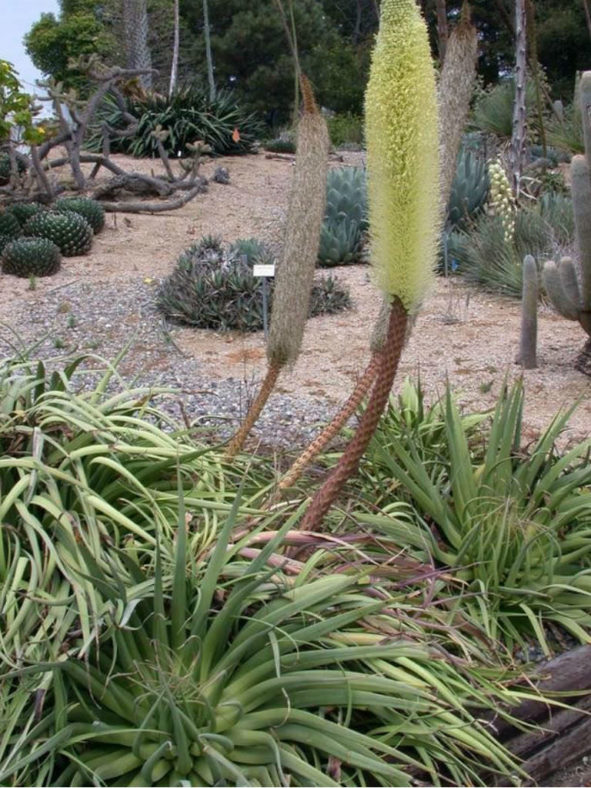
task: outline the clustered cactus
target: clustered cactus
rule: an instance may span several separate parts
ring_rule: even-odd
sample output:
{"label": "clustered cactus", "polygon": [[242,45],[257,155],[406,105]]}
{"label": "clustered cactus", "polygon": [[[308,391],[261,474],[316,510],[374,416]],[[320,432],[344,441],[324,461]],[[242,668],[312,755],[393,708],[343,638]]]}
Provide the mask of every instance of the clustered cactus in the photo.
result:
{"label": "clustered cactus", "polygon": [[45,238],[35,237],[22,237],[11,241],[4,248],[2,252],[1,263],[2,272],[20,277],[40,277],[53,275],[59,270],[61,259],[60,250],[53,242]]}
{"label": "clustered cactus", "polygon": [[490,193],[489,200],[491,208],[494,214],[500,217],[504,232],[505,239],[507,243],[511,243],[514,237],[515,231],[515,205],[511,186],[504,169],[499,160],[489,163]]}
{"label": "clustered cactus", "polygon": [[63,212],[55,211],[39,212],[28,220],[23,229],[24,235],[46,238],[52,241],[57,245],[64,256],[76,256],[86,254],[91,248],[93,233],[92,229],[86,220],[78,214],[71,211]]}
{"label": "clustered cactus", "polygon": [[589,113],[591,109],[591,71],[586,71],[582,76],[580,83],[580,96],[585,148],[585,155],[574,155],[571,164],[572,196],[577,244],[580,258],[580,272],[577,271],[574,261],[569,257],[562,258],[558,265],[553,261],[546,262],[543,271],[543,279],[546,291],[553,305],[561,315],[570,320],[578,321],[589,337],[588,345],[591,345],[591,123]]}
{"label": "clustered cactus", "polygon": [[57,200],[55,206],[55,210],[61,212],[73,212],[83,217],[91,227],[95,235],[103,229],[105,222],[105,212],[103,206],[97,201],[89,198],[81,197],[68,197]]}

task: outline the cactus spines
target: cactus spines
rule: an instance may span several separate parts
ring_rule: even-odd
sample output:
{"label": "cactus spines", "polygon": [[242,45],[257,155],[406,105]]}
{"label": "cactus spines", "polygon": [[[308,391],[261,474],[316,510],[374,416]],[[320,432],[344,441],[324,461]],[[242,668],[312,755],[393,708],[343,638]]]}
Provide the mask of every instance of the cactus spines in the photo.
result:
{"label": "cactus spines", "polygon": [[[571,281],[570,273],[567,278],[561,271],[566,265],[574,272],[574,267],[570,258],[563,258],[558,267],[554,261],[547,261],[544,266],[543,271],[543,281],[546,292],[556,310],[564,317],[569,320],[578,321],[580,307],[579,301],[578,284],[576,293],[573,293],[571,288],[567,291],[563,284],[566,278]],[[575,285],[576,283],[576,272],[575,274]]]}
{"label": "cactus spines", "polygon": [[583,303],[591,306],[591,174],[586,156],[578,155],[573,157],[571,163],[572,195],[576,234],[581,263],[581,294]]}
{"label": "cactus spines", "polygon": [[576,237],[580,264],[579,277],[573,262],[570,258],[563,258],[557,267],[553,261],[546,262],[543,271],[544,284],[550,300],[559,313],[567,319],[578,321],[589,337],[586,348],[576,363],[576,367],[590,375],[588,358],[591,345],[591,71],[587,71],[582,76],[576,91],[581,108],[585,146],[585,155],[574,156],[571,163],[572,197]]}
{"label": "cactus spines", "polygon": [[40,277],[52,275],[59,270],[61,261],[60,251],[54,243],[48,239],[35,237],[22,237],[12,241],[6,245],[2,253],[1,264],[3,273],[15,275],[21,277],[36,276]]}
{"label": "cactus spines", "polygon": [[523,262],[522,311],[519,363],[526,369],[531,369],[537,367],[537,308],[539,292],[539,281],[537,267],[535,260],[532,255],[527,255]]}

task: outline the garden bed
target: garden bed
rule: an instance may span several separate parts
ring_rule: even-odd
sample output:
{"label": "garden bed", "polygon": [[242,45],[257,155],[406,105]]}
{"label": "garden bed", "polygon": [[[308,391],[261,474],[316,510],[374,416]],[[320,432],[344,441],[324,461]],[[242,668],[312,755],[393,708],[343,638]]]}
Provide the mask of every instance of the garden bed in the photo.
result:
{"label": "garden bed", "polygon": [[[165,324],[154,304],[159,280],[172,271],[179,253],[206,234],[219,235],[226,241],[255,236],[278,248],[293,168],[289,159],[268,159],[263,154],[205,162],[202,171],[209,178],[220,163],[230,170],[231,184],[210,183],[209,190],[175,212],[156,215],[108,215],[105,230],[96,238],[91,255],[64,260],[60,273],[37,281],[33,291],[28,281],[1,275],[5,325],[0,328],[3,355],[9,353],[6,341],[13,338],[7,324],[27,342],[48,335],[39,352],[43,357],[86,350],[111,359],[128,340],[132,345],[120,369],[126,378],[158,384],[174,383],[187,391],[186,409],[189,419],[211,415],[236,423],[266,366],[263,334],[220,333]],[[519,343],[520,303],[487,294],[453,280],[439,279],[423,309],[403,357],[397,385],[407,376],[420,376],[428,401],[442,391],[447,376],[464,404],[486,408],[493,405],[505,378],[523,374],[514,361]],[[365,367],[370,329],[380,303],[366,265],[340,267],[329,270],[350,287],[355,309],[335,316],[317,317],[309,322],[301,357],[293,370],[283,375],[275,395],[255,437],[285,445],[304,440],[346,394]],[[583,399],[572,417],[566,440],[587,438],[591,403],[587,402],[591,382],[574,368],[574,361],[585,340],[580,328],[555,314],[550,307],[541,306],[539,318],[539,368],[524,372],[526,392],[525,437],[533,439],[561,406]],[[128,166],[148,173],[155,163],[118,156]],[[344,153],[344,164],[362,164],[362,153]]]}

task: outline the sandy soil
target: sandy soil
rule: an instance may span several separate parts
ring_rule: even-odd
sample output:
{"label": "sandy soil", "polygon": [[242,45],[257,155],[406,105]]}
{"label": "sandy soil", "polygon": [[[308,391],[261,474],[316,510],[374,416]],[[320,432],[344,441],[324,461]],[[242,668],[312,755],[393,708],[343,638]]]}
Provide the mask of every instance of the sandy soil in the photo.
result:
{"label": "sandy soil", "polygon": [[[463,403],[482,408],[491,407],[505,379],[524,375],[526,392],[526,437],[534,438],[560,407],[581,400],[565,436],[568,440],[588,437],[591,420],[591,380],[575,370],[572,364],[586,337],[580,327],[561,318],[548,307],[541,307],[539,318],[539,367],[525,372],[514,363],[519,340],[520,306],[516,301],[490,296],[456,281],[439,279],[425,304],[403,357],[398,383],[407,375],[419,376],[429,399],[442,391],[448,377]],[[220,235],[225,241],[254,236],[279,244],[293,164],[287,159],[270,159],[260,155],[206,162],[201,172],[208,177],[220,163],[230,170],[231,184],[210,183],[209,191],[177,211],[157,215],[110,214],[88,257],[65,259],[61,271],[51,278],[39,280],[35,291],[28,290],[28,281],[0,275],[5,321],[14,309],[74,282],[145,280],[148,287],[172,270],[180,252],[206,234]],[[344,398],[366,365],[368,338],[380,302],[366,265],[328,270],[349,285],[355,308],[346,314],[310,319],[301,356],[295,368],[281,377],[280,390],[286,393],[323,398],[335,403]],[[234,378],[252,379],[261,375],[265,366],[263,335],[220,334],[210,331],[175,327],[172,337],[183,351],[199,359],[205,373],[213,379]],[[155,167],[154,163],[115,157],[131,169],[145,172]],[[344,153],[344,164],[360,164],[361,154]]]}

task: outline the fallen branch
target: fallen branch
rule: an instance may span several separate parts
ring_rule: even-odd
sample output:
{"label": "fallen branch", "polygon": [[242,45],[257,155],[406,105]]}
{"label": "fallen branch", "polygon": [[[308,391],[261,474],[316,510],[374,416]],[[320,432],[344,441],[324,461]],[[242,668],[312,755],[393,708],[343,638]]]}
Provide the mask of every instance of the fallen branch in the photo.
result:
{"label": "fallen branch", "polygon": [[205,191],[205,187],[201,183],[176,198],[154,203],[144,202],[129,202],[123,201],[111,202],[101,201],[103,208],[108,212],[137,213],[158,213],[178,209],[195,197],[196,195]]}

